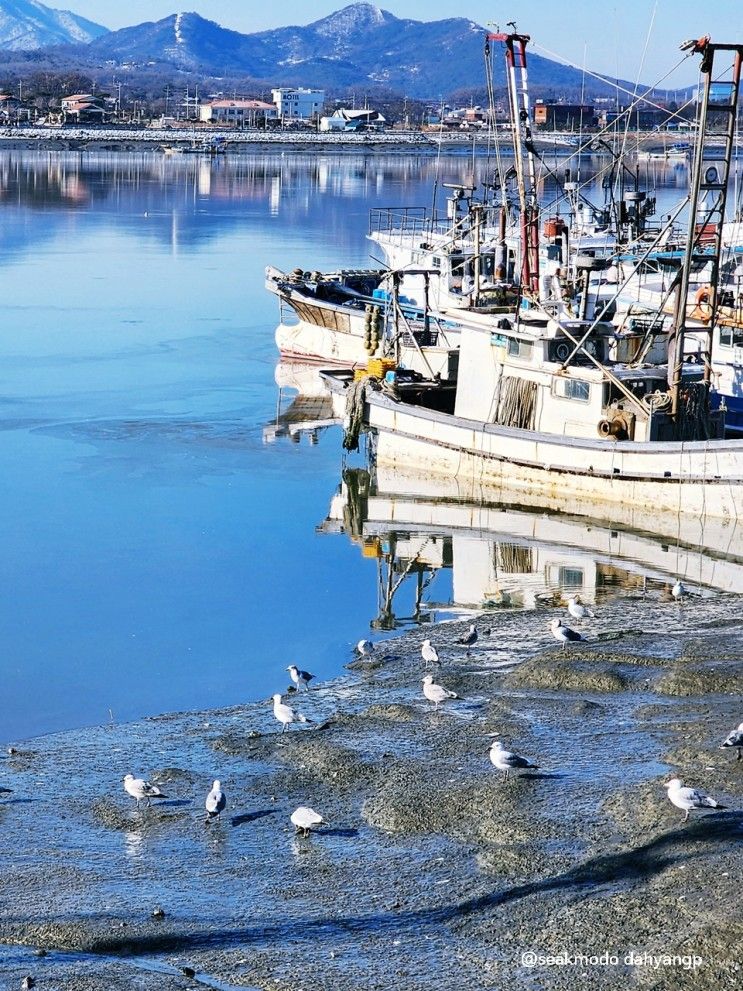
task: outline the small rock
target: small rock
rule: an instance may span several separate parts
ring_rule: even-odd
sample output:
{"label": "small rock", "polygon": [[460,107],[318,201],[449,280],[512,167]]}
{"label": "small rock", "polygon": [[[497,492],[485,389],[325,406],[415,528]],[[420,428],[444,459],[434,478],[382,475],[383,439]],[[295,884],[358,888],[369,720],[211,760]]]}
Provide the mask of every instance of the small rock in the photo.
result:
{"label": "small rock", "polygon": [[34,955],[38,957],[44,957],[47,955],[47,951],[43,948],[38,948],[34,951]]}
{"label": "small rock", "polygon": [[181,968],[182,972],[187,978],[191,979],[195,978],[196,974],[195,969],[189,966],[185,966]]}
{"label": "small rock", "polygon": [[152,912],[152,917],[160,919],[165,917],[165,912],[163,908],[157,905]]}
{"label": "small rock", "polygon": [[22,991],[27,991],[35,986],[35,979],[30,975],[23,978],[21,985]]}

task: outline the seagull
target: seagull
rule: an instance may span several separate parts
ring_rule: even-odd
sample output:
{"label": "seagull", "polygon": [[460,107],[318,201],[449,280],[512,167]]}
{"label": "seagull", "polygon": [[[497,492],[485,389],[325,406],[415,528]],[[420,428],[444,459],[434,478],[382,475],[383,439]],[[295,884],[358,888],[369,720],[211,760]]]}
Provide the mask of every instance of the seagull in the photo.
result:
{"label": "seagull", "polygon": [[510,751],[506,750],[501,742],[496,740],[492,743],[489,755],[491,761],[496,768],[505,771],[505,778],[509,778],[509,773],[511,769],[523,768],[538,769],[538,765],[534,764],[525,758]]}
{"label": "seagull", "polygon": [[141,778],[135,778],[131,773],[127,773],[123,780],[125,791],[132,797],[136,799],[138,809],[140,800],[146,800],[148,808],[150,806],[152,798],[167,798],[167,796],[156,786]]}
{"label": "seagull", "polygon": [[467,654],[469,657],[469,648],[477,642],[478,638],[478,632],[475,624],[471,624],[467,633],[458,638],[458,643],[459,643],[468,647]]}
{"label": "seagull", "polygon": [[273,709],[275,718],[282,723],[282,731],[283,733],[294,720],[307,723],[312,721],[300,713],[296,712],[292,707],[282,702],[281,698],[281,694],[277,693],[272,696],[273,702]]}
{"label": "seagull", "polygon": [[[743,747],[743,722],[736,729],[731,731],[725,740],[721,745],[720,749],[729,748],[737,748],[738,755],[737,758],[738,761],[743,760],[743,755],[742,751]],[[5,789],[0,789],[1,791]]]}
{"label": "seagull", "polygon": [[551,631],[554,637],[562,643],[563,649],[568,642],[584,641],[584,637],[579,633],[564,625],[560,619],[553,619],[550,624]]}
{"label": "seagull", "polygon": [[580,602],[580,596],[570,596],[567,601],[567,608],[570,616],[576,620],[582,620],[586,618],[595,618],[594,612]]}
{"label": "seagull", "polygon": [[303,684],[308,691],[309,689],[309,683],[315,676],[308,672],[300,669],[295,665],[289,665],[287,669],[290,675],[291,680],[298,688]]}
{"label": "seagull", "polygon": [[424,639],[421,648],[421,655],[427,668],[429,663],[438,664],[439,658],[436,650],[432,645],[430,639]]}
{"label": "seagull", "polygon": [[297,832],[301,832],[303,836],[308,836],[311,830],[315,827],[327,823],[322,816],[309,807],[300,806],[291,814],[290,819],[292,823],[296,828]]}
{"label": "seagull", "polygon": [[207,822],[219,817],[221,813],[226,808],[226,797],[221,787],[221,783],[217,778],[213,782],[212,787],[205,800],[205,805],[207,816]]}
{"label": "seagull", "polygon": [[686,590],[684,586],[678,578],[671,590],[671,594],[674,599],[678,602],[687,594]]}
{"label": "seagull", "polygon": [[688,787],[684,787],[681,779],[675,778],[664,785],[668,792],[668,797],[674,806],[685,811],[685,816],[683,822],[687,822],[690,810],[695,810],[707,808],[722,809],[727,808],[711,797],[698,790]]}
{"label": "seagull", "polygon": [[426,698],[435,704],[436,712],[440,703],[450,699],[460,699],[461,697],[454,692],[449,690],[442,686],[434,683],[432,675],[426,675],[423,680],[423,693]]}
{"label": "seagull", "polygon": [[373,642],[366,639],[361,639],[356,646],[357,651],[362,657],[371,655],[374,653],[375,649]]}

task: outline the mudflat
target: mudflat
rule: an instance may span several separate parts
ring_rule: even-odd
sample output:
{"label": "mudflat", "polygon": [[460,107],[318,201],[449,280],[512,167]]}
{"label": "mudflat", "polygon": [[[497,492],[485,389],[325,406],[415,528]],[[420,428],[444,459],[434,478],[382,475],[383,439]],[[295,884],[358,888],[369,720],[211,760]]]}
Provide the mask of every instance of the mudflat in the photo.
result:
{"label": "mudflat", "polygon": [[[565,611],[553,604],[529,612],[500,608],[478,618],[480,640],[469,651],[457,643],[470,620],[414,630],[379,645],[373,658],[351,661],[345,676],[307,691],[286,695],[286,673],[276,673],[285,700],[313,721],[281,732],[269,702],[99,727],[18,743],[0,763],[0,783],[14,792],[0,797],[0,824],[4,853],[0,868],[0,989],[17,989],[24,975],[59,991],[254,987],[266,991],[330,991],[599,988],[740,988],[743,975],[743,920],[739,909],[743,874],[743,762],[719,744],[743,718],[743,628],[736,596],[691,597],[682,604],[640,595],[611,601],[580,627],[587,640],[561,648],[547,626]],[[692,813],[689,822],[667,799],[663,783],[674,776],[709,793],[728,808]],[[435,708],[422,695],[422,637],[431,637],[441,658],[433,679],[459,695]],[[137,808],[121,784],[127,771],[156,782],[168,798]],[[539,766],[503,774],[487,756],[494,738]],[[205,823],[204,800],[214,778],[220,778],[229,802],[219,821]],[[307,804],[327,821],[307,837],[297,835],[289,814]]]}

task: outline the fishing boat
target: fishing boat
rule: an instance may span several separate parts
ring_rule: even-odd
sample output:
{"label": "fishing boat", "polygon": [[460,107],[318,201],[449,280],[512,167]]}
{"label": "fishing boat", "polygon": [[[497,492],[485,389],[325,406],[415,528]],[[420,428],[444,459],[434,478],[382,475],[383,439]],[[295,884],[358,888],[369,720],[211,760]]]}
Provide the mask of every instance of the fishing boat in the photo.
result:
{"label": "fishing boat", "polygon": [[[425,375],[451,378],[455,376],[461,324],[455,317],[437,313],[426,305],[420,306],[401,291],[401,276],[387,270],[344,270],[326,273],[297,270],[287,273],[270,266],[266,270],[266,288],[279,299],[280,319],[275,335],[279,353],[286,358],[351,366],[365,366],[370,358],[388,359],[396,366],[401,365]],[[429,273],[422,272],[422,277],[427,280]]]}
{"label": "fishing boat", "polygon": [[[673,279],[674,312],[668,329],[655,313],[644,323],[633,322],[619,337],[613,324],[586,311],[591,272],[602,260],[586,259],[582,309],[572,317],[540,297],[539,220],[527,80],[526,34],[491,35],[505,48],[520,203],[521,253],[518,307],[497,314],[469,312],[461,330],[457,381],[453,384],[387,371],[385,387],[373,377],[357,380],[345,370],[323,372],[338,412],[345,411],[349,427],[344,445],[351,450],[358,444],[358,428],[368,429],[377,464],[412,467],[435,474],[531,492],[552,493],[563,500],[633,505],[650,510],[733,520],[743,513],[743,442],[724,438],[725,408],[713,409],[711,347],[718,309],[721,241],[740,81],[742,45],[712,44],[707,37],[689,44],[702,57],[698,128],[689,198],[686,244]],[[694,361],[686,361],[686,326],[700,273],[709,317]],[[714,129],[725,143],[707,152],[705,142]]]}

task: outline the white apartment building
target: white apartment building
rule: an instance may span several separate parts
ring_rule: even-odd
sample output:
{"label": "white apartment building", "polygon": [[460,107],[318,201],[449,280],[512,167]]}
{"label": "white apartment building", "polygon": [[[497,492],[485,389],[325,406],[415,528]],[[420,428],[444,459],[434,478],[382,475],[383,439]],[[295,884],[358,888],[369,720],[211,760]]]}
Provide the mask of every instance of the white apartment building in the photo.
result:
{"label": "white apartment building", "polygon": [[325,102],[325,91],[313,89],[281,87],[272,90],[272,98],[278,112],[279,117],[283,120],[308,120],[319,113]]}

